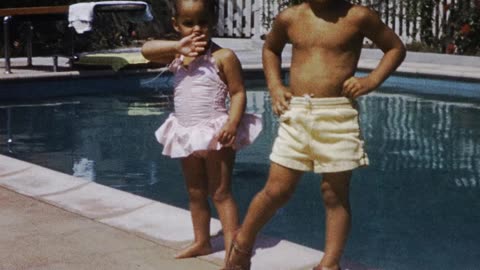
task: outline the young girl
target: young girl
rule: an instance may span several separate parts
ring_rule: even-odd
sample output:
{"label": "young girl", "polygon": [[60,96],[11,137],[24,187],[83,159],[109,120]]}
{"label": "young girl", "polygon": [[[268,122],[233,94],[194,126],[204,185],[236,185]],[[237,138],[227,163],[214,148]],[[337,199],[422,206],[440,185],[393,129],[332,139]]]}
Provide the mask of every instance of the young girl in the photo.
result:
{"label": "young girl", "polygon": [[[146,42],[141,50],[144,57],[152,61],[163,63],[170,63],[169,68],[174,74],[174,111],[155,133],[157,140],[164,146],[163,154],[175,158],[180,158],[190,201],[189,206],[191,213],[194,232],[194,242],[188,247],[178,253],[176,258],[187,258],[211,253],[209,225],[211,216],[208,200],[209,195],[217,210],[223,229],[225,247],[229,247],[238,226],[238,218],[237,207],[231,193],[231,177],[235,156],[235,151],[251,143],[261,131],[261,119],[255,115],[245,114],[246,95],[242,79],[242,71],[240,63],[233,51],[220,47],[210,40],[216,22],[217,14],[217,6],[213,0],[175,0],[174,5],[173,27],[182,38],[178,41],[159,40]],[[228,113],[225,102],[228,94],[230,98],[230,107]]]}

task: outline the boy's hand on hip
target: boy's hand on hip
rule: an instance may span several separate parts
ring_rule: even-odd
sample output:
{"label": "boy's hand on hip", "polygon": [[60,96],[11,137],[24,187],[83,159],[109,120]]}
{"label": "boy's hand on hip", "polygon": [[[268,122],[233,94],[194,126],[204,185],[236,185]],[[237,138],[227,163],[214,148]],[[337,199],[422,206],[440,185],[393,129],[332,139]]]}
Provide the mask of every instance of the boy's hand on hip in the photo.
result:
{"label": "boy's hand on hip", "polygon": [[273,91],[271,91],[272,104],[272,108],[275,115],[279,116],[284,113],[284,111],[288,109],[290,100],[292,96],[291,92],[285,87],[280,87]]}
{"label": "boy's hand on hip", "polygon": [[199,55],[201,52],[205,51],[205,49],[207,45],[207,41],[204,40],[205,36],[206,35],[198,35],[194,33],[192,35],[186,36],[180,40],[177,47],[177,51],[181,54],[185,56],[191,57],[195,57]]}
{"label": "boy's hand on hip", "polygon": [[343,85],[343,89],[342,90],[341,95],[346,97],[349,98],[354,99],[362,95],[364,95],[370,92],[375,88],[375,84],[373,80],[368,77],[351,77],[345,81]]}

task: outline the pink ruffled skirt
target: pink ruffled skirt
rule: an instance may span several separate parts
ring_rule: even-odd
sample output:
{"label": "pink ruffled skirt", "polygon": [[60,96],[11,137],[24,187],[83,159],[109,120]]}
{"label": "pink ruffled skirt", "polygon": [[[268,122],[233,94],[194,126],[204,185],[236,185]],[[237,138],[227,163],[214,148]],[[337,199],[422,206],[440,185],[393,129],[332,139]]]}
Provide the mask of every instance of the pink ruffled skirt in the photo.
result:
{"label": "pink ruffled skirt", "polygon": [[[228,119],[227,114],[211,119],[206,120],[191,126],[182,126],[172,112],[166,120],[155,133],[157,141],[164,146],[162,154],[174,158],[186,157],[198,151],[211,150],[218,150],[223,147],[215,138]],[[247,145],[251,144],[258,136],[262,129],[262,122],[261,117],[253,114],[244,114],[237,130],[236,140],[233,147],[234,149],[238,150]]]}

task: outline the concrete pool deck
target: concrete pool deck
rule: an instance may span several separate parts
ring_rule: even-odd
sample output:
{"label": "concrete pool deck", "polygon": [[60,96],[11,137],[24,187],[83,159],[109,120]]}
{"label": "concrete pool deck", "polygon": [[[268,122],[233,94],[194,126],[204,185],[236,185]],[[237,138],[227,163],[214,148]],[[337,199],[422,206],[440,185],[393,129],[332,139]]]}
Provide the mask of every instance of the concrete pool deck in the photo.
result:
{"label": "concrete pool deck", "polygon": [[[176,270],[191,269],[200,270],[219,269],[224,253],[218,220],[211,221],[215,254],[192,259],[174,260],[173,253],[192,240],[192,230],[188,211],[100,185],[93,182],[77,178],[5,156],[0,154],[0,269],[73,269],[155,269]],[[480,81],[480,62],[478,57],[414,53],[409,53],[405,62],[399,67],[398,72],[404,74]],[[252,269],[257,270],[279,269],[292,270],[309,269],[319,261],[323,253],[288,241],[261,236],[258,242]],[[12,74],[3,74],[3,59],[0,60],[0,91],[8,91],[1,87],[2,81],[33,79],[52,79],[60,77],[99,76],[116,74],[110,70],[81,71],[68,69],[65,58],[59,58],[60,72],[51,72],[52,59],[36,57],[33,68],[26,68],[26,58],[12,59]],[[245,70],[261,70],[261,42],[233,39],[217,39],[220,45],[233,48],[242,62]],[[382,55],[379,50],[365,49],[359,63],[359,69],[368,70],[374,67]],[[344,269],[356,270],[373,269],[358,264],[344,262]],[[288,62],[291,56],[287,48],[284,57],[284,67],[288,68]],[[145,71],[129,70],[123,72],[136,73]],[[159,70],[148,70],[155,73]]]}
{"label": "concrete pool deck", "polygon": [[[424,76],[448,79],[458,79],[465,80],[480,81],[480,57],[476,56],[449,55],[443,54],[412,52],[408,52],[405,60],[397,70],[397,74],[416,76]],[[33,79],[38,78],[72,77],[85,76],[102,76],[119,74],[111,70],[79,70],[69,68],[68,59],[63,57],[58,57],[58,63],[59,67],[58,72],[53,72],[53,59],[50,57],[34,57],[33,62],[33,67],[26,67],[27,58],[12,58],[12,74],[5,74],[3,69],[4,65],[4,59],[0,58],[0,81]],[[219,38],[213,40],[221,46],[233,49],[237,54],[245,71],[253,70],[262,71],[261,55],[262,40],[238,39],[229,39]],[[359,70],[367,71],[372,69],[376,66],[383,54],[379,49],[371,49],[365,48],[362,51],[358,66]],[[282,66],[288,69],[291,56],[291,45],[287,45],[283,54],[283,61]],[[157,73],[158,69],[127,70],[120,71],[120,73],[129,73],[152,72]]]}
{"label": "concrete pool deck", "polygon": [[[71,270],[90,269],[158,269],[178,270],[191,269],[200,270],[220,269],[225,252],[220,229],[220,222],[216,219],[212,219],[211,228],[214,254],[190,259],[174,260],[174,253],[193,239],[190,215],[188,211],[111,188],[89,181],[44,168],[33,164],[0,155],[0,269],[67,269]],[[323,252],[283,240],[262,236],[257,241],[252,269],[286,269],[297,270],[309,269],[319,261]],[[358,264],[355,269],[367,269]]]}

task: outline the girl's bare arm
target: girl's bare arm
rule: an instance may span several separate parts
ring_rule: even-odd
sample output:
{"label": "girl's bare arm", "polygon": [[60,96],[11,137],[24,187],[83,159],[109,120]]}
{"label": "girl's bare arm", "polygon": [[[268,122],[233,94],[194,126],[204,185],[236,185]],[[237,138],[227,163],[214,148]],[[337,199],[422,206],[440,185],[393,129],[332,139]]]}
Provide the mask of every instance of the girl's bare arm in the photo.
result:
{"label": "girl's bare arm", "polygon": [[241,64],[234,52],[228,49],[221,49],[218,53],[220,58],[221,72],[228,87],[231,101],[230,105],[229,118],[219,135],[219,142],[225,145],[232,144],[235,140],[236,132],[245,110],[246,104],[246,92],[244,87],[242,69]]}
{"label": "girl's bare arm", "polygon": [[202,35],[198,36],[194,34],[187,36],[178,41],[166,40],[155,40],[146,42],[142,47],[141,51],[143,56],[147,59],[151,61],[166,64],[171,62],[178,54],[182,54],[186,56],[195,57],[200,53],[204,51],[207,44],[206,40],[205,42],[200,40],[205,37]]}

